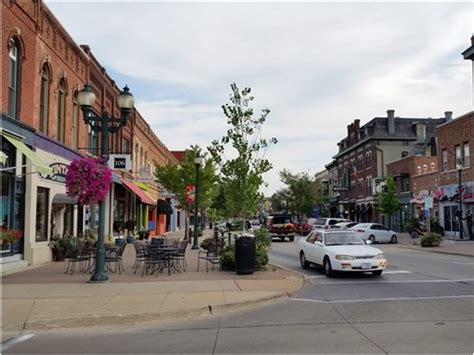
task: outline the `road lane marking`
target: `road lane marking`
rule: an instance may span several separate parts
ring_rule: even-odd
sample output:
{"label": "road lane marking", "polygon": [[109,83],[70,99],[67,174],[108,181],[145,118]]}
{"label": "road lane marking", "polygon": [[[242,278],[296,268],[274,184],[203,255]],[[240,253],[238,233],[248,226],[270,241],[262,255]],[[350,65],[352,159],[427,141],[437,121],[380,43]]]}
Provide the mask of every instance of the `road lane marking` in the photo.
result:
{"label": "road lane marking", "polygon": [[451,283],[466,282],[470,282],[474,281],[474,279],[447,280],[443,279],[434,279],[432,280],[393,280],[387,281],[383,280],[363,281],[352,281],[330,282],[326,282],[316,284],[318,285],[333,285],[354,284],[369,284],[374,283],[378,284],[383,283]]}
{"label": "road lane marking", "polygon": [[14,338],[5,342],[0,345],[0,352],[2,352],[11,347],[14,345],[18,344],[27,340],[33,337],[36,334],[27,334]]}
{"label": "road lane marking", "polygon": [[434,296],[412,297],[386,298],[363,299],[345,300],[333,300],[329,301],[321,300],[310,299],[300,298],[290,298],[291,301],[307,302],[316,303],[326,304],[343,303],[347,303],[370,302],[393,301],[404,301],[419,300],[440,299],[444,299],[467,298],[474,298],[474,295],[454,295],[452,296]]}
{"label": "road lane marking", "polygon": [[387,274],[409,274],[413,273],[412,271],[402,270],[386,270],[382,273]]}

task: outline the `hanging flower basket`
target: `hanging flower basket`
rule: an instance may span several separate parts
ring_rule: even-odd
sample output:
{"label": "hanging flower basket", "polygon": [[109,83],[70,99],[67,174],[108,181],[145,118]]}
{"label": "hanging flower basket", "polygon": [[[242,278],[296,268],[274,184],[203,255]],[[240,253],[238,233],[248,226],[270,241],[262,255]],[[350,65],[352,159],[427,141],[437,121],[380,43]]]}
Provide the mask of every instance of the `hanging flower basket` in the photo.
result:
{"label": "hanging flower basket", "polygon": [[105,199],[112,183],[112,171],[106,164],[103,159],[99,158],[82,157],[71,162],[66,175],[66,183],[67,195],[71,197],[77,197],[79,205],[95,204]]}

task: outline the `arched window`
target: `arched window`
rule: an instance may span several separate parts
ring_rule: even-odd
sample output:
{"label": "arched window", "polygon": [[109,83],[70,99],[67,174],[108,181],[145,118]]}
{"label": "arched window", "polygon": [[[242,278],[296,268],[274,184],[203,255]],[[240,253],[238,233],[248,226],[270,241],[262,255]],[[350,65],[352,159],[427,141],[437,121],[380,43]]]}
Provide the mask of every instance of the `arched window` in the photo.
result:
{"label": "arched window", "polygon": [[20,54],[20,50],[19,46],[17,42],[14,38],[11,38],[9,44],[9,49],[8,86],[8,115],[15,119],[18,119],[19,95],[19,82]]}
{"label": "arched window", "polygon": [[40,99],[40,106],[39,116],[40,120],[39,129],[42,133],[48,134],[48,125],[49,103],[49,94],[50,72],[49,67],[47,63],[44,63],[42,67],[41,74]]}
{"label": "arched window", "polygon": [[78,91],[76,90],[73,95],[73,108],[72,135],[72,148],[76,149],[78,148],[79,134],[79,105],[77,101],[77,99]]}
{"label": "arched window", "polygon": [[58,100],[57,119],[58,117],[57,124],[57,138],[60,142],[64,143],[65,139],[65,119],[66,97],[66,84],[64,78],[61,78],[58,88]]}

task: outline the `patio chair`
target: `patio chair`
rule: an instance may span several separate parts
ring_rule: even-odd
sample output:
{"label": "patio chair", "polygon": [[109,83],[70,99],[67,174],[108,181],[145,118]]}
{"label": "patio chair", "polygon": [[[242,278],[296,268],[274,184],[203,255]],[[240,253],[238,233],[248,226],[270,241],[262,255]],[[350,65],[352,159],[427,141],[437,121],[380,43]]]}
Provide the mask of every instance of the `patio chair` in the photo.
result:
{"label": "patio chair", "polygon": [[133,264],[132,269],[133,270],[135,275],[142,262],[143,262],[147,259],[148,255],[147,249],[147,245],[134,240],[133,244],[135,249],[136,254],[134,266]]}
{"label": "patio chair", "polygon": [[[118,271],[120,275],[122,273],[120,272],[125,271],[125,270],[123,266],[122,259],[123,253],[125,249],[127,244],[123,243],[118,249],[114,249],[106,250],[105,261],[107,269],[112,272],[116,272]],[[113,264],[114,268],[112,270],[112,266]]]}
{"label": "patio chair", "polygon": [[79,271],[84,272],[88,271],[91,266],[91,262],[93,255],[90,248],[82,245],[78,247],[77,252],[67,258],[67,265],[66,269],[65,274],[69,273],[72,275],[75,270],[76,264],[79,264]]}
{"label": "patio chair", "polygon": [[186,267],[188,266],[186,260],[186,252],[188,245],[188,241],[186,240],[181,240],[183,241],[178,241],[176,242],[177,252],[174,254],[172,256],[173,261],[176,261],[176,268],[179,272],[179,268],[182,267],[183,271],[186,271]]}
{"label": "patio chair", "polygon": [[[223,239],[213,238],[209,244],[207,250],[200,250],[198,253],[198,262],[197,271],[199,271],[200,260],[205,260],[206,264],[206,272],[208,272],[208,263],[212,263],[212,271],[214,268],[215,263],[220,265],[220,259],[224,244]],[[221,271],[221,266],[220,269]]]}
{"label": "patio chair", "polygon": [[146,275],[151,274],[157,272],[156,277],[158,272],[162,272],[165,268],[169,268],[170,263],[169,256],[166,252],[157,247],[147,246],[146,256],[143,262],[142,277],[146,274]]}

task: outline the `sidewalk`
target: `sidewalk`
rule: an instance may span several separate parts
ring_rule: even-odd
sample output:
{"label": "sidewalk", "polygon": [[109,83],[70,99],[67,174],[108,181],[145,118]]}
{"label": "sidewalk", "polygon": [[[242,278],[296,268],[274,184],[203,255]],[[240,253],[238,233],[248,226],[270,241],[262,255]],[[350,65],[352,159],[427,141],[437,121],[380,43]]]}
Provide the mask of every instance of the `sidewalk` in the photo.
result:
{"label": "sidewalk", "polygon": [[[133,245],[127,245],[123,258],[126,273],[109,273],[109,282],[101,284],[87,283],[91,275],[76,272],[72,275],[65,275],[66,262],[54,262],[3,277],[2,282],[2,341],[24,332],[41,331],[50,329],[98,326],[132,325],[139,322],[154,322],[169,319],[220,314],[224,312],[235,311],[285,299],[303,286],[303,280],[300,276],[285,270],[272,267],[267,271],[260,271],[250,275],[238,275],[234,272],[219,271],[218,267],[206,273],[203,261],[197,273],[197,250],[188,249],[186,255],[188,266],[185,272],[168,274],[164,272],[157,275],[146,275],[142,278],[141,273],[134,274],[131,270],[135,257]],[[182,237],[182,233],[171,233],[166,236],[172,238]]]}
{"label": "sidewalk", "polygon": [[420,242],[421,238],[412,239],[408,233],[398,233],[398,246],[406,248],[419,250],[423,251],[440,253],[467,256],[474,257],[474,241],[468,240],[452,240],[443,238],[443,239],[439,247],[421,247]]}

